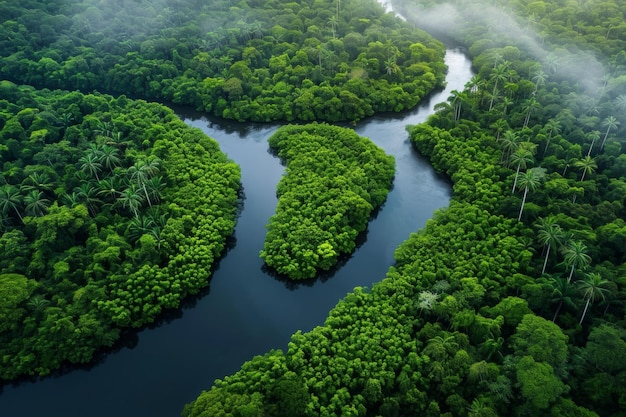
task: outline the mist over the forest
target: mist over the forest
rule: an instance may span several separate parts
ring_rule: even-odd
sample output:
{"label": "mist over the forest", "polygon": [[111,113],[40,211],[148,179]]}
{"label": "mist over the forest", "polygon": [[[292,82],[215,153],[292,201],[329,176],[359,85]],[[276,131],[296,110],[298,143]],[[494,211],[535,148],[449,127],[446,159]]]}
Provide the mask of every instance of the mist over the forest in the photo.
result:
{"label": "mist over the forest", "polygon": [[394,6],[412,23],[436,36],[459,39],[468,34],[479,42],[481,38],[487,45],[489,41],[493,47],[515,46],[543,64],[543,71],[551,77],[555,76],[580,85],[586,94],[593,96],[600,94],[606,72],[603,66],[591,52],[581,50],[573,45],[566,47],[551,47],[537,29],[537,24],[527,19],[515,15],[513,11],[479,0],[447,2],[425,7],[403,3]]}

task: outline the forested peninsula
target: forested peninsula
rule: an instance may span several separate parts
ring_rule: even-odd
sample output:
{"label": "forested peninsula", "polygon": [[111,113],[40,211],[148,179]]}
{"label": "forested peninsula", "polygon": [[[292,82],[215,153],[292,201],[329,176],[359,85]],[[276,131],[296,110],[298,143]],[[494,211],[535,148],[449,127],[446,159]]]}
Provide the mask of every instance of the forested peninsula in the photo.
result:
{"label": "forested peninsula", "polygon": [[221,0],[199,1],[112,1],[86,0],[78,2],[26,0],[0,3],[0,74],[18,84],[86,91],[95,90],[187,105],[216,116],[243,121],[356,121],[377,112],[399,111],[413,107],[444,80],[443,43],[390,15],[375,0],[323,0],[296,2],[286,0],[229,2]]}
{"label": "forested peninsula", "polygon": [[392,185],[395,169],[395,160],[368,139],[359,136],[351,129],[321,124],[310,124],[302,126],[290,125],[281,127],[269,140],[269,145],[287,165],[286,172],[278,186],[279,201],[274,215],[269,220],[264,247],[260,254],[267,264],[292,279],[302,279],[313,278],[322,271],[326,271],[335,266],[340,256],[352,253],[356,247],[357,236],[365,230],[373,211],[383,203]]}
{"label": "forested peninsula", "polygon": [[151,322],[165,309],[177,308],[183,298],[206,287],[215,261],[220,257],[234,228],[237,211],[240,169],[220,151],[217,143],[197,129],[188,128],[170,109],[158,104],[98,94],[42,90],[18,86],[8,81],[0,81],[0,153],[3,163],[0,190],[0,254],[0,378],[9,380],[22,375],[46,375],[66,362],[87,364],[98,349],[112,346],[124,328],[141,326]]}
{"label": "forested peninsula", "polygon": [[454,194],[450,207],[439,211],[424,229],[414,234],[396,250],[396,263],[372,289],[356,288],[331,311],[324,325],[309,332],[294,334],[286,352],[275,350],[246,362],[239,372],[218,381],[183,410],[183,417],[206,415],[348,416],[622,416],[626,407],[625,253],[626,243],[626,157],[623,152],[626,102],[626,6],[616,1],[579,3],[500,1],[488,5],[472,1],[422,3],[407,1],[394,5],[411,21],[437,31],[446,24],[456,41],[467,45],[477,74],[463,91],[456,91],[425,124],[407,128],[413,145],[453,180]]}

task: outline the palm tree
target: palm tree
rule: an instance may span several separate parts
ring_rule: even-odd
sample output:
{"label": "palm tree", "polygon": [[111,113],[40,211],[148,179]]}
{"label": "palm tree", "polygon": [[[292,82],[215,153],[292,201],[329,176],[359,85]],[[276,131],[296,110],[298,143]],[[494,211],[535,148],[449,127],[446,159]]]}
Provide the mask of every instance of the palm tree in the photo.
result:
{"label": "palm tree", "polygon": [[457,90],[452,90],[451,95],[448,99],[453,107],[453,120],[456,121],[460,119],[463,100],[465,102],[466,96],[464,93]]}
{"label": "palm tree", "polygon": [[445,337],[440,336],[436,336],[428,341],[427,346],[424,348],[423,353],[433,359],[433,360],[442,362],[453,355],[457,351],[459,347],[454,335],[449,335]]}
{"label": "palm tree", "polygon": [[114,128],[113,123],[99,120],[98,119],[96,128],[94,130],[95,133],[101,136],[103,136],[109,138],[113,138],[113,132]]}
{"label": "palm tree", "polygon": [[128,229],[128,235],[131,241],[137,241],[143,234],[150,233],[155,224],[153,220],[148,216],[140,215],[133,218],[130,222]]}
{"label": "palm tree", "polygon": [[496,141],[500,140],[501,133],[508,127],[506,120],[500,118],[500,119],[496,120],[490,127],[494,128],[496,132]]}
{"label": "palm tree", "polygon": [[509,72],[510,63],[507,61],[503,61],[502,63],[497,65],[491,73],[489,78],[494,82],[489,109],[490,111],[493,107],[493,102],[497,92],[498,84],[506,82],[508,78]]}
{"label": "palm tree", "polygon": [[523,125],[523,128],[527,128],[532,112],[537,109],[541,106],[537,99],[533,96],[523,102],[522,108],[526,111],[526,114]]}
{"label": "palm tree", "polygon": [[545,175],[546,169],[540,167],[536,167],[528,170],[520,176],[518,183],[518,187],[524,189],[524,192],[519,214],[518,221],[521,221],[521,218],[527,196],[529,190],[532,191],[536,190],[541,182]]}
{"label": "palm tree", "polygon": [[152,206],[151,200],[150,200],[146,185],[147,180],[158,173],[159,171],[160,160],[156,158],[154,158],[147,160],[141,160],[137,161],[134,165],[130,167],[128,171],[131,177],[131,180],[135,181],[137,185],[143,189],[145,196],[149,206]]}
{"label": "palm tree", "polygon": [[149,197],[152,201],[159,202],[161,198],[161,191],[165,188],[165,184],[164,180],[162,176],[155,176],[148,179],[144,184],[148,192]]}
{"label": "palm tree", "polygon": [[507,111],[508,107],[514,103],[514,101],[510,98],[506,96],[503,96],[501,104],[503,109],[502,112],[502,116],[505,116]]}
{"label": "palm tree", "polygon": [[96,196],[97,195],[97,191],[95,187],[89,183],[84,182],[80,186],[73,188],[76,195],[81,203],[85,203],[92,215],[95,216],[96,210],[94,204],[101,202]]}
{"label": "palm tree", "polygon": [[599,299],[604,300],[606,295],[609,291],[606,287],[608,281],[602,278],[602,276],[598,273],[590,273],[585,275],[585,278],[579,282],[579,288],[583,294],[583,298],[586,302],[579,324],[582,324],[589,306]]}
{"label": "palm tree", "polygon": [[564,256],[564,264],[570,268],[570,272],[568,278],[568,283],[570,283],[576,268],[581,269],[588,265],[591,261],[591,257],[587,253],[587,247],[582,241],[574,240],[569,240],[562,248],[562,252]]}
{"label": "palm tree", "polygon": [[395,56],[390,56],[385,62],[385,68],[388,76],[390,76],[393,74],[397,73],[399,70],[399,66],[397,65],[396,58]]}
{"label": "palm tree", "polygon": [[589,158],[595,143],[595,141],[599,139],[601,135],[600,131],[594,130],[586,134],[588,139],[591,139],[591,143],[586,156]]}
{"label": "palm tree", "polygon": [[0,210],[4,217],[11,211],[15,212],[21,221],[24,221],[20,212],[20,208],[23,198],[19,191],[17,187],[9,184],[6,184],[0,187]]}
{"label": "palm tree", "polygon": [[619,125],[620,124],[614,116],[609,116],[602,122],[602,126],[607,128],[605,132],[603,140],[601,146],[601,150],[603,149],[609,133],[611,129],[616,129]]}
{"label": "palm tree", "polygon": [[134,184],[131,184],[129,187],[122,191],[118,198],[118,202],[122,205],[123,208],[128,208],[131,210],[135,217],[139,217],[138,211],[142,204],[143,200],[142,196],[138,193]]}
{"label": "palm tree", "polygon": [[560,133],[561,125],[559,121],[554,119],[551,119],[546,123],[545,128],[546,129],[548,133],[548,137],[546,143],[543,153],[544,153],[544,155],[547,150],[550,143],[550,141],[553,135],[557,135]]}
{"label": "palm tree", "polygon": [[591,174],[597,169],[597,165],[594,159],[588,155],[581,160],[574,162],[574,166],[582,171],[580,182],[584,181],[585,176],[587,173]]}
{"label": "palm tree", "polygon": [[119,155],[119,150],[112,146],[107,145],[103,145],[99,150],[99,158],[101,163],[108,169],[112,172],[117,167],[121,165],[121,159]]}
{"label": "palm tree", "polygon": [[53,187],[53,183],[50,182],[50,176],[45,172],[40,173],[34,172],[22,181],[20,188],[24,191],[38,190],[46,192],[51,191]]}
{"label": "palm tree", "polygon": [[502,142],[500,146],[502,148],[502,152],[501,161],[503,161],[509,158],[509,156],[519,148],[521,139],[515,131],[511,130],[504,131],[502,138]]}
{"label": "palm tree", "polygon": [[98,174],[101,171],[102,165],[98,160],[98,158],[92,151],[83,156],[79,160],[81,172],[82,171],[89,174],[94,176],[98,182],[100,180]]}
{"label": "palm tree", "polygon": [[533,93],[537,92],[539,86],[545,84],[545,83],[548,78],[548,74],[546,74],[543,70],[539,69],[534,75],[531,80],[535,83],[535,88]]}
{"label": "palm tree", "polygon": [[35,190],[31,190],[25,197],[24,195],[25,210],[28,215],[37,216],[42,216],[46,211],[50,203],[48,199],[44,198],[44,195],[42,191]]}
{"label": "palm tree", "polygon": [[534,161],[533,152],[527,147],[520,147],[512,154],[509,160],[509,166],[513,165],[517,165],[516,172],[514,183],[512,189],[511,194],[514,194],[518,179],[519,175],[520,169],[527,169],[527,166]]}
{"label": "palm tree", "polygon": [[546,253],[541,274],[544,275],[552,246],[560,246],[563,242],[565,235],[559,225],[555,223],[554,217],[549,217],[546,219],[540,218],[539,220],[537,237],[540,243],[546,248]]}
{"label": "palm tree", "polygon": [[625,94],[621,94],[616,98],[615,102],[615,106],[621,113],[622,114],[626,113],[626,96]]}
{"label": "palm tree", "polygon": [[120,191],[123,185],[119,178],[115,176],[111,176],[113,177],[102,179],[104,180],[99,181],[98,186],[99,190],[97,194],[103,197],[111,202],[115,202],[120,193]]}
{"label": "palm tree", "polygon": [[549,283],[553,286],[552,298],[551,300],[553,303],[558,302],[558,305],[554,315],[552,321],[555,322],[559,314],[563,304],[572,308],[576,308],[576,294],[575,288],[568,280],[558,277],[560,278],[551,278]]}
{"label": "palm tree", "polygon": [[63,204],[71,208],[75,207],[81,203],[80,199],[76,191],[73,192],[68,194],[67,193],[63,195],[62,195],[61,199],[62,199]]}
{"label": "palm tree", "polygon": [[50,303],[50,301],[46,299],[45,298],[42,294],[37,294],[32,296],[26,304],[28,308],[35,312],[39,312],[44,310]]}
{"label": "palm tree", "polygon": [[328,22],[331,27],[332,35],[334,39],[336,36],[336,30],[338,23],[338,16],[332,15],[328,20]]}

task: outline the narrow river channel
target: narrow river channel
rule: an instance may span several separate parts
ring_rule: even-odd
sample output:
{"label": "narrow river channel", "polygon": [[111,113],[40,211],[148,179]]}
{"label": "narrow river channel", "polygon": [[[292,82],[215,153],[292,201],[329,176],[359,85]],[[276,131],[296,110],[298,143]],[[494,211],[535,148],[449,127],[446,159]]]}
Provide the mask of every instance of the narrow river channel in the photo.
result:
{"label": "narrow river channel", "polygon": [[451,189],[449,183],[434,171],[427,161],[416,153],[409,144],[405,125],[422,123],[432,111],[435,104],[445,100],[452,90],[461,90],[472,76],[470,60],[461,51],[449,49],[445,58],[449,69],[446,89],[434,94],[417,109],[401,114],[378,116],[359,123],[355,128],[358,134],[368,137],[396,158],[397,168],[393,189],[384,205],[370,225],[361,245],[345,264],[331,274],[300,284],[282,281],[266,270],[258,255],[263,245],[266,224],[276,207],[275,188],[284,170],[278,159],[268,153],[267,138],[276,130],[277,125],[242,124],[208,119],[196,114],[179,114],[185,122],[201,129],[219,142],[222,150],[241,166],[245,198],[235,233],[234,244],[221,261],[210,282],[210,289],[158,324],[130,336],[120,348],[103,356],[101,361],[88,369],[79,368],[55,377],[4,387],[0,393],[0,417],[80,417],[177,417],[184,406],[212,384],[213,380],[235,372],[245,360],[274,348],[285,349],[291,334],[300,329],[306,331],[322,324],[329,310],[355,286],[370,286],[381,279],[392,264],[394,249],[413,232],[422,227],[436,209],[448,205]]}

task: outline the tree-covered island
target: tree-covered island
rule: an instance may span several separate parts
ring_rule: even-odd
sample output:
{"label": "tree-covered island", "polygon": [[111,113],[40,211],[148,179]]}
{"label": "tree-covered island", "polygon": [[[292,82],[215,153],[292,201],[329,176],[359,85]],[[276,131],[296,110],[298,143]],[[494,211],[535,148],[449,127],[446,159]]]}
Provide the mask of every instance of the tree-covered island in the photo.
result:
{"label": "tree-covered island", "polygon": [[328,270],[336,264],[340,254],[350,254],[355,248],[358,234],[364,231],[373,211],[383,203],[391,187],[395,169],[394,159],[368,139],[359,136],[351,129],[323,124],[309,124],[302,126],[290,125],[282,127],[269,139],[269,145],[287,165],[286,172],[278,186],[279,200],[275,215],[270,218],[264,246],[261,256],[269,266],[293,279],[313,278],[323,270]]}

